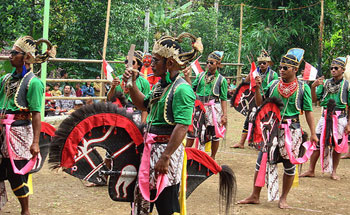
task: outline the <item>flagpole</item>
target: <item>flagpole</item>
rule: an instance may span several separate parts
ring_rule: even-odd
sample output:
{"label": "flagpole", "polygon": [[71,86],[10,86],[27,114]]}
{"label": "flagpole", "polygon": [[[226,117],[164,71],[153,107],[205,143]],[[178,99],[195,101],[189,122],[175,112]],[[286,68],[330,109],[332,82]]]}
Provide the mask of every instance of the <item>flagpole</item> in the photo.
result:
{"label": "flagpole", "polygon": [[[104,40],[103,49],[102,58],[105,59],[106,57],[106,51],[108,39],[109,25],[110,20],[110,16],[111,0],[108,0],[107,10],[106,19],[105,33]],[[104,82],[102,85],[101,83],[100,97],[102,97],[104,95],[105,91],[105,87]],[[101,79],[103,79],[105,78],[104,74],[103,65],[102,63],[101,74]]]}

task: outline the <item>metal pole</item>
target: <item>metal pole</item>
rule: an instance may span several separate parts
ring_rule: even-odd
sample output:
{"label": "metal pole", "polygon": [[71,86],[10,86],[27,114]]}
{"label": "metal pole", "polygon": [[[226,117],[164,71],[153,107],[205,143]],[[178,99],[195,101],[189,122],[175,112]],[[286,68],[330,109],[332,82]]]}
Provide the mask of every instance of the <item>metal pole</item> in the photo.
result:
{"label": "metal pole", "polygon": [[[106,57],[106,51],[108,39],[109,26],[110,16],[111,0],[108,0],[107,10],[106,19],[105,33],[104,40],[103,48],[103,52],[102,56],[104,60]],[[105,93],[105,85],[103,84],[101,84],[100,97],[102,97]],[[101,79],[104,79],[105,77],[103,69],[103,65],[102,63],[101,72]]]}
{"label": "metal pole", "polygon": [[[240,12],[240,30],[239,41],[238,52],[238,56],[237,63],[240,64],[241,60],[241,54],[242,40],[242,36],[243,20],[243,9],[244,5],[245,4],[241,3]],[[242,71],[242,66],[238,66],[237,75],[237,85],[241,83],[242,79],[241,75]]]}
{"label": "metal pole", "polygon": [[321,0],[321,8],[320,25],[319,41],[319,45],[318,62],[318,75],[320,78],[323,74],[322,73],[322,63],[323,45],[323,38],[324,20],[324,0]]}
{"label": "metal pole", "polygon": [[147,35],[147,36],[144,41],[144,53],[148,53],[149,51],[149,43],[148,41],[149,37],[150,25],[149,20],[150,22],[149,18],[150,20],[150,13],[148,7],[145,12],[145,23],[144,28],[146,29]]}
{"label": "metal pole", "polygon": [[[49,27],[49,18],[50,4],[50,0],[45,0],[44,7],[44,13],[43,32],[43,37],[44,39],[48,39]],[[45,92],[46,90],[46,86],[47,68],[47,62],[41,64],[41,82],[42,80],[44,87],[45,85]],[[41,118],[42,122],[44,120],[45,110],[45,97],[43,97],[42,104],[41,114]],[[47,45],[44,43],[43,42],[42,51],[45,52],[47,48]]]}

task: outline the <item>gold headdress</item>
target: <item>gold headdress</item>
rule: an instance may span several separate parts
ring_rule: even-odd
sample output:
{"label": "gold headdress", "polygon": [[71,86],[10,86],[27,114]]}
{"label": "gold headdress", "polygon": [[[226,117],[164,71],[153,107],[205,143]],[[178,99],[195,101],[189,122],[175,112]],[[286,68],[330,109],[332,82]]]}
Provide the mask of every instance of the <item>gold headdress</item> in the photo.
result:
{"label": "gold headdress", "polygon": [[[154,44],[152,53],[157,54],[165,58],[172,58],[181,66],[185,66],[190,63],[193,59],[197,57],[199,53],[202,53],[203,49],[203,44],[202,46],[201,38],[197,38],[193,35],[188,33],[183,33],[178,36],[179,37],[164,36],[161,38]],[[193,49],[191,51],[187,52],[182,52],[182,47],[178,44],[181,43],[184,38],[190,38],[191,40]]]}
{"label": "gold headdress", "polygon": [[268,62],[272,62],[271,59],[271,58],[268,53],[264,48],[263,50],[262,50],[260,55],[257,59],[258,62],[265,62],[263,61]]}
{"label": "gold headdress", "polygon": [[[15,42],[14,46],[16,46],[19,48],[29,56],[27,63],[33,64],[34,63],[42,63],[48,60],[49,56],[50,57],[54,58],[56,55],[56,50],[57,46],[55,45],[53,46],[49,40],[43,39],[34,40],[31,36],[25,36],[20,38]],[[46,43],[48,47],[47,51],[43,54],[39,54],[37,47],[37,46],[42,43]]]}

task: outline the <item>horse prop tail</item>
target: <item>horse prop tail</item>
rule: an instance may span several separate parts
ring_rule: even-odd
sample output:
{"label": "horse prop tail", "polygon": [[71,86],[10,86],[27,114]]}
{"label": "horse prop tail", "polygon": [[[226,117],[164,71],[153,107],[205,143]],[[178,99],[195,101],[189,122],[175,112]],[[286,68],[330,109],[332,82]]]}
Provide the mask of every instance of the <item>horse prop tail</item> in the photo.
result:
{"label": "horse prop tail", "polygon": [[[222,165],[222,169],[219,173],[219,179],[220,183],[219,183],[220,203],[220,209],[222,209],[224,205],[225,208],[225,214],[228,215],[231,208],[231,206],[234,201],[236,197],[237,184],[235,175],[231,168],[226,165]],[[224,204],[223,206],[222,204],[223,202]]]}

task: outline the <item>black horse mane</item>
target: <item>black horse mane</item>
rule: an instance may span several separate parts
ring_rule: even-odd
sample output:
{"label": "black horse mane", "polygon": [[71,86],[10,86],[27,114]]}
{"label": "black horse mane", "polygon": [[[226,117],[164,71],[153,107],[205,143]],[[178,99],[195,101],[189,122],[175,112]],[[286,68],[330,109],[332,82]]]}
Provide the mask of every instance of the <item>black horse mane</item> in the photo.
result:
{"label": "black horse mane", "polygon": [[330,99],[327,104],[327,115],[325,116],[326,118],[326,125],[323,126],[326,126],[325,142],[325,146],[327,146],[332,143],[332,139],[331,137],[333,125],[333,120],[332,116],[334,113],[336,105],[336,103],[334,99]]}
{"label": "black horse mane", "polygon": [[219,179],[220,183],[219,183],[220,203],[220,209],[222,209],[222,203],[224,203],[225,207],[225,213],[226,215],[230,214],[230,211],[231,207],[235,201],[237,188],[236,178],[234,173],[231,168],[226,165],[221,165],[222,169],[219,173],[220,175]]}
{"label": "black horse mane", "polygon": [[[284,106],[283,102],[280,98],[274,97],[270,97],[265,100],[264,100],[263,104],[259,107],[255,114],[254,119],[255,120],[253,122],[257,121],[256,120],[256,116],[257,117],[259,112],[262,110],[263,110],[264,106],[269,103],[273,103],[276,104],[279,109],[282,110],[283,106]],[[257,123],[253,123],[253,124],[252,127],[252,133],[255,130],[256,124]],[[251,135],[251,140],[253,137],[253,135]]]}
{"label": "black horse mane", "polygon": [[[51,144],[50,143],[50,147],[49,160],[48,161],[51,165],[52,170],[60,167],[62,148],[63,149],[67,138],[74,128],[82,121],[88,117],[98,114],[103,113],[113,113],[122,115],[132,120],[132,114],[126,112],[125,108],[119,109],[116,105],[109,102],[108,103],[102,102],[94,104],[85,106],[73,112],[69,117],[62,121],[59,127],[56,131]],[[140,130],[142,125],[137,125]]]}
{"label": "black horse mane", "polygon": [[232,97],[231,98],[230,103],[231,107],[234,107],[234,102],[237,96],[239,91],[242,86],[249,85],[249,83],[242,82],[236,89]]}

